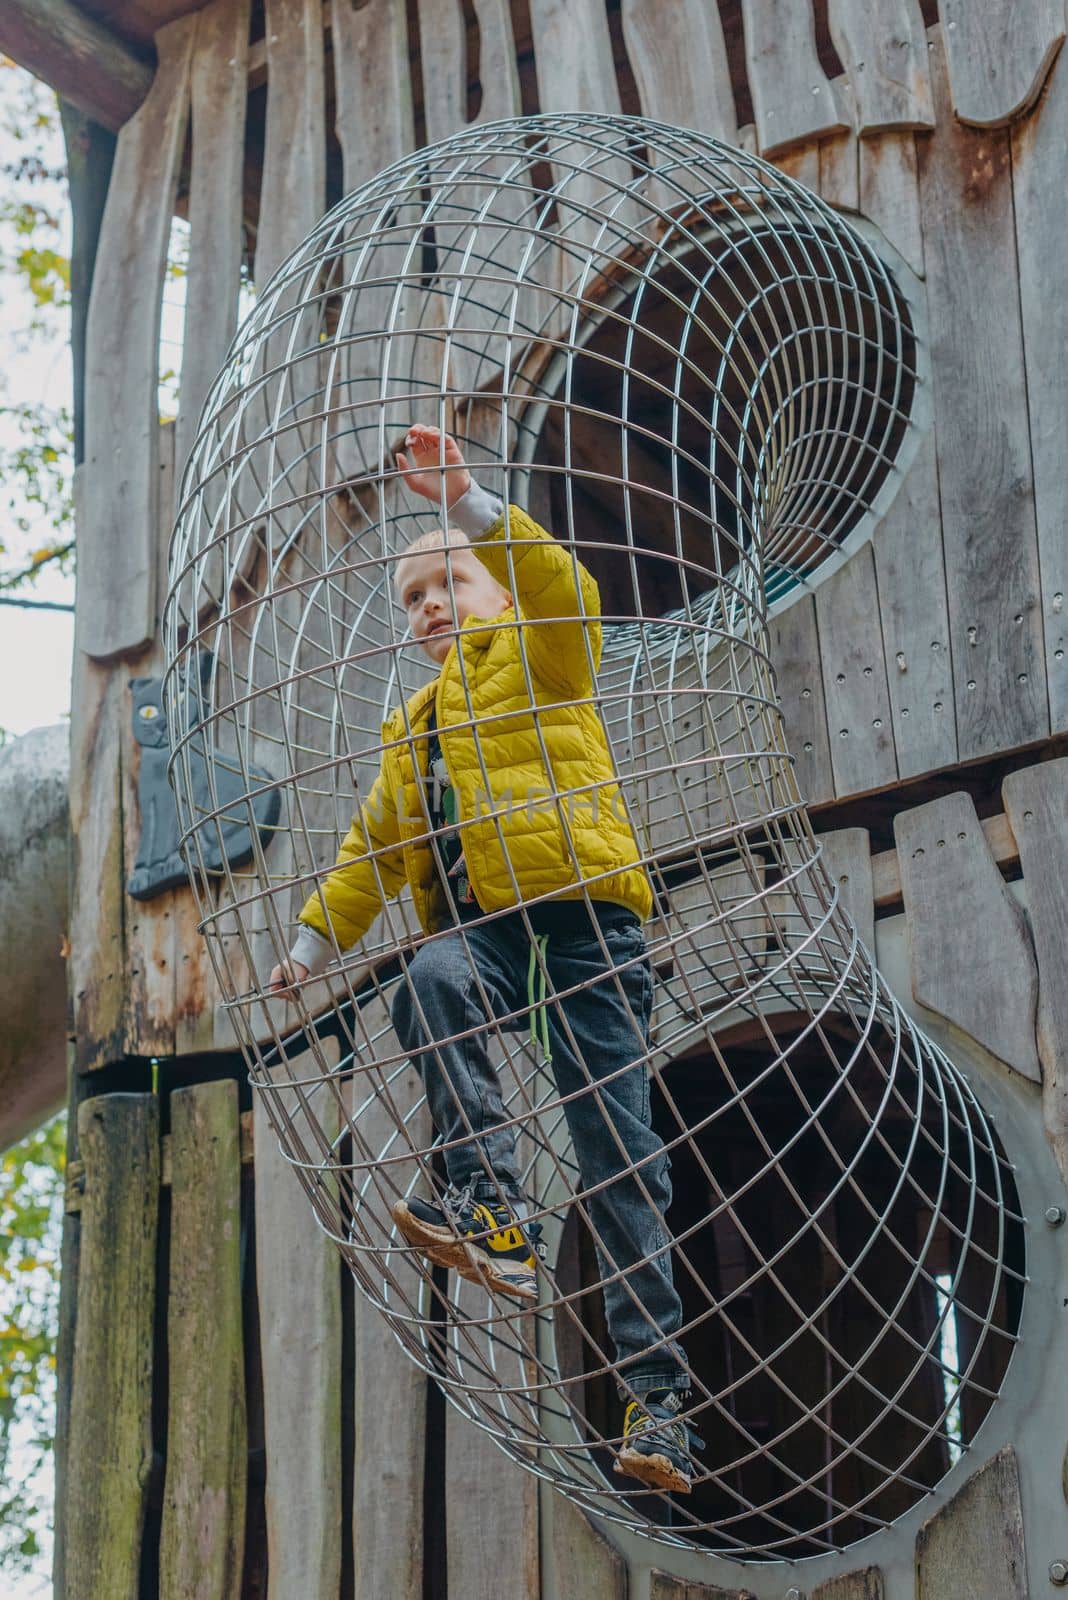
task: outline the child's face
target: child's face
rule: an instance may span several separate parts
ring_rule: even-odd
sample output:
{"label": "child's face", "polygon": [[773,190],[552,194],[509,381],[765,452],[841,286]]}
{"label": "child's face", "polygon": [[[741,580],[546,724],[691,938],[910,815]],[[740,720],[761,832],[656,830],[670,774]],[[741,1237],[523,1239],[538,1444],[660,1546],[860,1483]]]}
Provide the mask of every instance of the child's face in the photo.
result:
{"label": "child's face", "polygon": [[[412,636],[436,664],[442,664],[464,621],[470,616],[489,618],[498,615],[510,604],[509,597],[470,550],[462,545],[450,544],[447,557],[445,548],[418,550],[399,562],[397,581],[399,597],[406,612]],[[449,590],[447,559],[451,573],[455,610]]]}

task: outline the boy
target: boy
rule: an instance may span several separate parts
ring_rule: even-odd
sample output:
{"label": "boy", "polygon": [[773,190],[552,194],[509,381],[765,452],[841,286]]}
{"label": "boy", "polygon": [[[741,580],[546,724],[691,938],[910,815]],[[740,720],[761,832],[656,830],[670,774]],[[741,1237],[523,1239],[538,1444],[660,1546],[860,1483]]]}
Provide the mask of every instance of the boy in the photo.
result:
{"label": "boy", "polygon": [[[362,937],[383,903],[408,881],[423,930],[440,935],[419,946],[395,995],[391,1014],[399,1039],[421,1072],[450,1181],[439,1206],[414,1198],[392,1208],[398,1230],[428,1258],[515,1299],[535,1301],[539,1224],[527,1222],[513,1135],[484,1037],[492,1022],[540,1028],[565,1110],[598,1242],[608,1324],[629,1401],[616,1468],[656,1488],[689,1492],[693,1469],[687,1428],[676,1416],[690,1387],[685,1355],[673,1338],[683,1320],[662,1221],[671,1197],[668,1157],[651,1126],[646,1052],[653,982],[641,925],[651,910],[651,890],[617,785],[594,690],[601,640],[597,584],[564,547],[516,506],[507,509],[472,480],[456,442],[433,427],[414,425],[397,460],[412,491],[449,507],[449,528],[417,539],[398,560],[393,580],[413,638],[441,671],[387,722],[381,771],[326,880],[305,904],[289,961],[273,970],[268,985],[275,993],[322,971],[334,954]],[[536,969],[541,973],[542,1006],[532,994]],[[546,975],[557,998],[544,1005]]]}

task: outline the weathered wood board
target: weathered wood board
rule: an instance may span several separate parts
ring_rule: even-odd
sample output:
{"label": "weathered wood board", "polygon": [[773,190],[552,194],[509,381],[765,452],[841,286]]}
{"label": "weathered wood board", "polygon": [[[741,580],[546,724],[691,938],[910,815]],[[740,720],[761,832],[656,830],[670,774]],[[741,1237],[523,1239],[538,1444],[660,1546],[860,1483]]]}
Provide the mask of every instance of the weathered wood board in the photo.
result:
{"label": "weathered wood board", "polygon": [[1068,540],[1065,536],[1065,503],[1068,496],[1068,453],[1064,448],[1068,407],[1068,364],[1061,358],[1068,345],[1068,300],[1063,292],[1062,265],[1068,257],[1068,209],[1054,199],[1063,190],[1065,151],[1068,146],[1068,58],[1061,52],[1039,109],[1012,131],[1013,203],[1024,345],[1031,454],[1033,467],[1051,732],[1068,730],[1068,627],[1064,600],[1068,592]]}
{"label": "weathered wood board", "polygon": [[[250,0],[215,0],[198,13],[191,73],[191,102],[193,147],[188,210],[190,238],[185,307],[186,324],[195,336],[184,339],[177,446],[177,472],[180,480],[194,439],[204,399],[221,366],[237,323],[242,248],[243,180]],[[166,544],[160,556],[166,560]]]}
{"label": "weathered wood board", "polygon": [[894,822],[908,930],[912,990],[917,1001],[958,1026],[998,1058],[1032,1081],[1042,1081],[1035,1034],[1037,971],[1025,920],[993,861],[970,796],[958,792],[897,815]]}
{"label": "weathered wood board", "polygon": [[262,286],[322,216],[325,199],[325,77],[321,0],[266,0],[266,27],[268,70],[268,107],[255,268],[257,286]]}
{"label": "weathered wood board", "polygon": [[174,204],[188,118],[191,68],[197,21],[188,16],[160,30],[156,40],[160,63],[147,99],[120,133],[101,231],[88,316],[86,354],[85,458],[78,526],[80,565],[78,596],[79,649],[102,659],[143,648],[154,636],[157,624],[158,500],[158,405],[159,337],[163,283]]}
{"label": "weathered wood board", "polygon": [[725,1589],[717,1585],[709,1585],[679,1578],[664,1572],[654,1570],[650,1576],[650,1600],[756,1600],[750,1590]]}
{"label": "weathered wood board", "polygon": [[[369,1462],[381,1456],[383,1438],[388,1436],[387,1495],[382,1493],[382,1476],[378,1471],[356,1470],[353,1503],[354,1594],[371,1594],[378,1590],[398,1600],[422,1600],[424,1593],[424,1502],[428,1379],[400,1348],[377,1309],[364,1296],[357,1281],[354,1314],[354,1455],[357,1462]],[[380,1092],[371,1104],[362,1103],[381,1083],[381,1075],[355,1073],[349,1088],[349,1117],[358,1124],[362,1149],[353,1153],[355,1161],[367,1161],[367,1153],[384,1151],[395,1128],[393,1112],[405,1116],[424,1091],[416,1069],[406,1067],[390,1081],[388,1096]],[[369,1054],[378,1046],[380,1054],[395,1049],[386,1002],[380,996],[360,1010],[356,1035]],[[391,1300],[400,1305],[416,1301],[420,1286],[416,1270],[397,1249],[387,1255]],[[425,1116],[411,1128],[412,1139],[422,1142],[429,1127]],[[377,1213],[387,1209],[381,1192],[371,1201]],[[384,1052],[377,1041],[388,1040]]]}
{"label": "weathered wood board", "polygon": [[1002,791],[1008,819],[1017,843],[1028,896],[1029,921],[1038,965],[1038,1051],[1043,1067],[1043,1115],[1047,1135],[1064,1178],[1068,1183],[1068,989],[1063,980],[1065,952],[1068,948],[1068,759],[1063,758],[1013,773],[1004,780]]}
{"label": "weathered wood board", "polygon": [[[818,146],[819,158],[818,192],[825,201],[839,210],[855,212],[859,209],[859,141],[853,127],[821,140]],[[852,117],[852,87],[848,77],[843,76],[833,81],[832,88],[839,103],[850,108]]]}
{"label": "weathered wood board", "polygon": [[816,592],[816,617],[826,703],[830,756],[838,796],[884,787],[897,780],[897,765],[879,611],[879,601],[872,546],[866,543],[842,566],[825,579]]}
{"label": "weathered wood board", "polygon": [[827,15],[831,35],[853,89],[857,131],[862,137],[891,128],[933,127],[934,115],[927,61],[927,43],[919,0],[872,0],[861,6],[846,0],[828,0]]}
{"label": "weathered wood board", "polygon": [[756,120],[758,149],[763,156],[778,154],[794,145],[843,130],[848,126],[817,56],[812,8],[807,0],[743,0],[742,8],[747,68]]}
{"label": "weathered wood board", "polygon": [[[311,1207],[280,1147],[267,1115],[262,1090],[254,1099],[256,1265],[263,1378],[269,1578],[268,1600],[291,1600],[295,1594],[311,1600],[336,1600],[341,1574],[341,1333],[340,1268],[335,1248],[320,1231]],[[291,1117],[313,1160],[318,1144],[298,1101],[298,1091],[282,1087],[278,1092],[280,1111]],[[312,1076],[318,1069],[310,1054],[290,1062],[292,1077]],[[327,1105],[316,1105],[328,1138],[333,1136]]]}
{"label": "weathered wood board", "polygon": [[[136,901],[126,894],[126,884],[135,867],[142,831],[139,780],[144,748],[135,740],[132,681],[121,671],[122,695],[119,702],[119,759],[122,797],[123,853],[121,888],[124,904],[124,971],[122,977],[125,993],[122,1054],[166,1057],[174,1054],[176,912],[181,902],[192,898],[189,889],[169,890],[147,901]],[[158,493],[161,551],[165,548],[165,530],[173,503],[175,432],[173,423],[159,429],[158,460],[159,486]],[[162,642],[158,633],[151,646],[137,659],[137,677],[161,677],[166,667]]]}
{"label": "weathered wood board", "polygon": [[558,1594],[562,1596],[582,1596],[584,1600],[627,1600],[629,1586],[626,1562],[609,1540],[596,1529],[588,1517],[568,1500],[557,1494],[553,1499],[551,1517],[551,1548],[548,1553]]}
{"label": "weathered wood board", "polygon": [[403,0],[369,0],[368,4],[355,8],[348,0],[332,0],[332,47],[336,98],[335,131],[342,149],[345,192],[349,192],[409,151],[414,143],[411,78],[408,63],[407,27]]}
{"label": "weathered wood board", "polygon": [[68,974],[71,992],[75,1071],[88,1072],[122,1056],[126,1007],[124,933],[123,831],[120,764],[121,718],[129,710],[124,676],[92,660],[79,648],[76,622],[72,691],[70,800],[72,841],[72,888]]}
{"label": "weathered wood board", "polygon": [[[446,1538],[449,1593],[464,1595],[493,1594],[507,1573],[508,1600],[539,1600],[541,1589],[539,1563],[538,1479],[502,1453],[485,1432],[451,1406],[446,1407]],[[463,1282],[453,1273],[449,1281],[450,1298],[462,1313],[481,1320],[494,1313],[492,1303],[483,1287]],[[493,1516],[472,1516],[472,1509],[484,1494],[488,1483],[493,1485]],[[518,1381],[514,1360],[508,1355],[507,1384]]]}
{"label": "weathered wood board", "polygon": [[997,1600],[1030,1600],[1017,1461],[1012,1447],[1005,1447],[966,1482],[956,1495],[921,1527],[916,1544],[916,1600],[975,1600],[981,1596],[997,1596]]}
{"label": "weathered wood board", "polygon": [[873,532],[872,547],[874,553],[887,685],[892,710],[893,736],[899,777],[906,778],[957,763],[956,721],[949,639],[949,618],[939,511],[935,442],[930,432],[923,438],[889,509]]}
{"label": "weathered wood board", "polygon": [[925,247],[938,466],[949,599],[959,757],[968,761],[1045,736],[1048,730],[1039,574],[1016,263],[1008,135],[962,128],[953,115],[938,33],[932,32],[931,65],[939,127],[920,153],[920,188]]}
{"label": "weathered wood board", "polygon": [[799,791],[807,803],[819,803],[833,797],[834,791],[823,680],[820,662],[814,596],[804,595],[774,617],[769,625],[771,653],[790,752],[793,758]]}
{"label": "weathered wood board", "polygon": [[925,270],[918,178],[916,138],[912,132],[891,130],[859,141],[859,211],[879,228],[888,242],[919,277]]}
{"label": "weathered wood board", "polygon": [[987,0],[979,7],[966,0],[940,0],[939,10],[946,50],[954,113],[964,122],[983,127],[997,127],[1026,111],[1039,94],[1051,64],[1065,36],[1065,12],[1061,0],[1031,0],[1024,6],[1012,0]]}
{"label": "weathered wood board", "polygon": [[657,0],[623,0],[621,11],[623,34],[639,93],[643,115],[688,128],[694,128],[732,144],[736,141],[737,127],[730,76],[721,20],[717,8],[695,0],[682,0],[666,7]]}
{"label": "weathered wood board", "polygon": [[160,1165],[158,1104],[154,1096],[114,1094],[83,1101],[78,1113],[79,1144],[85,1172],[66,1486],[66,1590],[68,1598],[105,1595],[111,1600],[138,1600],[142,1541],[152,1463],[152,1378]]}
{"label": "weathered wood board", "polygon": [[811,1600],[884,1600],[884,1588],[882,1574],[879,1568],[869,1567],[825,1581],[812,1589]]}
{"label": "weathered wood board", "polygon": [[849,828],[822,834],[819,839],[827,872],[837,887],[842,905],[856,924],[859,936],[869,951],[875,951],[874,897],[869,832],[862,828]]}
{"label": "weathered wood board", "polygon": [[167,1461],[160,1545],[160,1600],[189,1600],[210,1595],[215,1600],[239,1600],[244,1547],[247,1443],[241,1291],[240,1140],[237,1084],[224,1079],[176,1091],[171,1097],[171,1217],[167,1335],[169,1385]]}

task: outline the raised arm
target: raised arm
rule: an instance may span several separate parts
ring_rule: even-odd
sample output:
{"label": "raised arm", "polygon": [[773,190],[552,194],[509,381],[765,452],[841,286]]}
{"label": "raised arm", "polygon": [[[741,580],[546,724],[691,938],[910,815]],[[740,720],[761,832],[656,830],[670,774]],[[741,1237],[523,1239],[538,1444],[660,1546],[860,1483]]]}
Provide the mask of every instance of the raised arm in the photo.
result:
{"label": "raised arm", "polygon": [[534,624],[523,631],[525,645],[533,674],[569,694],[587,695],[592,691],[591,659],[594,671],[599,667],[602,639],[599,590],[595,580],[572,551],[515,504],[507,507],[475,482],[451,508],[449,519],[467,535],[475,553],[506,592],[514,591],[521,617]]}

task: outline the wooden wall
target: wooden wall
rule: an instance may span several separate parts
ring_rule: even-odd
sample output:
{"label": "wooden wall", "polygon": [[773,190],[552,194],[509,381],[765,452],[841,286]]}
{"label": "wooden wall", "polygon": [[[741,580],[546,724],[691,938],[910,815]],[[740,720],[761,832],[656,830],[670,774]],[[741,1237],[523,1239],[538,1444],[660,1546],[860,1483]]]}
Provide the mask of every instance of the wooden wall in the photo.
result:
{"label": "wooden wall", "polygon": [[[155,1597],[137,1573],[158,1573],[159,1596],[414,1600],[503,1595],[510,1600],[627,1600],[630,1562],[559,1495],[546,1494],[467,1422],[448,1415],[371,1310],[353,1302],[340,1260],[309,1232],[302,1260],[288,1214],[306,1211],[269,1130],[240,1108],[238,1084],[229,1078],[169,1090],[164,1076],[162,1095],[122,1093],[89,1098],[78,1111],[81,1157],[69,1173],[68,1210],[80,1222],[81,1244],[66,1494],[60,1509],[68,1585],[59,1600],[95,1595]],[[867,832],[858,828],[822,836],[831,870],[863,935],[874,946],[884,919],[904,918],[911,971],[901,998],[970,1038],[971,1058],[1018,1081],[1068,1180],[1068,1013],[1062,971],[1068,884],[1068,758],[1017,770],[1003,785],[1004,810],[980,823],[968,796],[956,793],[897,815],[896,848],[871,854]],[[1026,1590],[990,1586],[990,1576],[1023,1561],[1025,1530],[1013,1451],[986,1460],[981,1437],[970,1459],[973,1478],[949,1508],[929,1511],[916,1548],[916,1600],[1001,1600]],[[805,1592],[831,1600],[911,1600],[914,1591],[860,1560],[855,1577]],[[727,1592],[653,1575],[650,1596],[703,1600]],[[751,1569],[741,1593],[782,1596],[782,1574]],[[995,1539],[953,1533],[956,1517],[980,1528],[996,1512]],[[471,1516],[492,1483],[492,1515]],[[999,955],[994,973],[980,957],[994,942]],[[1023,879],[1019,896],[1003,875]]]}
{"label": "wooden wall", "polygon": [[[129,677],[160,671],[159,616],[175,491],[202,401],[235,326],[242,249],[255,239],[255,277],[262,283],[328,204],[425,138],[443,137],[468,121],[468,64],[478,61],[481,119],[534,110],[640,110],[756,149],[880,234],[929,332],[919,439],[892,505],[851,560],[773,619],[776,665],[803,792],[822,805],[1042,744],[1068,728],[1064,650],[1066,418],[1063,165],[1068,144],[1068,80],[1062,0],[941,0],[942,26],[927,28],[918,0],[747,0],[718,8],[701,0],[472,0],[267,1],[264,36],[249,44],[250,0],[215,0],[158,32],[159,67],[147,99],[119,134],[86,330],[85,457],[78,471],[79,584],[72,745],[73,898],[70,969],[79,1103],[65,1287],[68,1346],[60,1595],[408,1597],[493,1594],[623,1600],[628,1563],[581,1517],[459,1427],[358,1305],[272,1148],[225,1075],[159,1099],[112,1073],[121,1062],[199,1058],[233,1043],[186,890],[137,906],[123,892],[138,834]],[[1068,888],[1063,765],[1022,761],[1004,788],[1004,813],[979,825],[960,795],[897,815],[897,849],[871,857],[863,834],[835,839],[859,923],[901,905],[908,924],[915,996],[1034,1088],[1062,1173],[1068,1175],[1068,1020],[1061,972]],[[175,426],[158,428],[156,388],[166,241],[176,203],[192,225],[181,411]],[[1002,1600],[945,1540],[936,1525],[917,1547],[917,1596]],[[1017,1528],[1014,1463],[998,1456],[966,1502],[980,1523],[998,1506]],[[883,1594],[883,1578],[859,1564],[856,1576],[811,1592],[831,1600]],[[990,982],[961,938],[970,926],[997,928],[998,964]],[[471,1528],[469,1502],[489,1473],[508,1514]],[[707,1599],[727,1592],[656,1575],[634,1594]],[[1023,870],[1030,921],[1008,903],[1002,870]],[[376,1440],[389,1437],[389,1497],[381,1492]]]}
{"label": "wooden wall", "polygon": [[[356,10],[345,0],[266,0],[266,36],[249,45],[250,0],[214,0],[158,32],[159,67],[149,96],[122,130],[100,238],[87,331],[84,461],[78,471],[78,650],[75,677],[73,818],[76,843],[72,969],[78,1061],[85,1071],[117,1058],[230,1048],[233,1037],[182,892],[135,908],[121,888],[136,844],[136,752],[129,734],[128,676],[159,670],[159,615],[176,481],[193,440],[200,407],[235,326],[242,247],[256,218],[254,274],[262,284],[336,194],[353,188],[424,138],[441,138],[467,123],[470,67],[481,85],[476,122],[532,109],[640,110],[754,148],[878,232],[928,334],[914,441],[889,510],[848,562],[772,619],[782,700],[804,795],[818,806],[1041,743],[1068,730],[1064,605],[1068,568],[1062,510],[1065,493],[1065,307],[1059,279],[1068,239],[1058,195],[1068,129],[1068,66],[1056,58],[1065,23],[1059,5],[951,7],[944,26],[925,29],[917,0],[882,0],[866,7],[830,0],[818,35],[810,0],[751,0],[725,7],[657,0],[530,0],[529,13],[502,0],[478,0],[471,15],[457,0],[373,0]],[[181,414],[162,446],[156,410],[160,310],[169,222],[177,200],[191,222]],[[754,117],[739,129],[739,103]]]}

